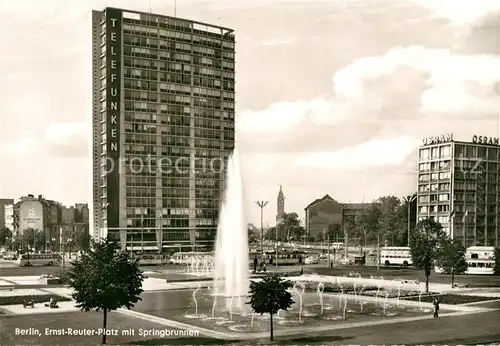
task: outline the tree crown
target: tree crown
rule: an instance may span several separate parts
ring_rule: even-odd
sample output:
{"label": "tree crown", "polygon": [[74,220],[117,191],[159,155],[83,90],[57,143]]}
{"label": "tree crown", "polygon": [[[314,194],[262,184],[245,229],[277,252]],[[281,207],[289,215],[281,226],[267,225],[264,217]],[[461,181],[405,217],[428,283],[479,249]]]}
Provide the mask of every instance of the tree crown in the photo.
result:
{"label": "tree crown", "polygon": [[73,267],[69,273],[69,284],[75,291],[72,295],[77,303],[77,307],[86,311],[94,309],[101,310],[105,309],[110,310],[115,310],[123,306],[130,308],[140,299],[139,295],[143,292],[142,285],[144,277],[139,268],[137,259],[131,259],[126,252],[119,251],[118,247],[116,243],[106,239],[93,245],[93,249],[87,252],[82,254],[81,258],[73,261]]}
{"label": "tree crown", "polygon": [[256,313],[262,314],[266,313],[275,314],[280,310],[288,310],[294,302],[291,293],[287,290],[293,286],[291,282],[274,273],[268,273],[262,280],[257,282],[253,281],[250,284],[250,301],[246,303],[249,304]]}

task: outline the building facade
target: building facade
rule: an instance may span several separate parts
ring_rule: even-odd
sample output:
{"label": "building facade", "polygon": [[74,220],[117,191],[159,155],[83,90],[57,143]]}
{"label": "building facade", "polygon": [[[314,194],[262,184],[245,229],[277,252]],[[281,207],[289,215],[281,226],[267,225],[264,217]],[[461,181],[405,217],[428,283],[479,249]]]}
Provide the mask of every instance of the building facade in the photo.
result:
{"label": "building facade", "polygon": [[179,247],[195,243],[198,249],[213,246],[225,177],[225,163],[234,148],[235,80],[235,37],[231,29],[168,16],[110,8],[103,11],[93,11],[92,29],[93,37],[93,174],[92,233],[95,238],[107,237],[121,242],[122,247],[139,251],[161,251],[168,247]]}
{"label": "building facade", "polygon": [[4,227],[10,230],[10,231],[14,231],[14,204],[6,204],[8,205],[4,205]]}
{"label": "building facade", "polygon": [[305,209],[305,220],[306,234],[311,238],[318,240],[324,239],[326,232],[328,232],[329,228],[336,225],[342,229],[349,224],[354,222],[354,217],[359,213],[368,209],[372,205],[369,203],[340,203],[327,194],[323,197],[312,202]]}
{"label": "building facade", "polygon": [[[7,227],[8,228],[6,225],[5,214],[6,213],[5,208],[6,206],[11,205],[14,203],[13,199],[0,199],[0,229]],[[11,231],[13,230],[11,229],[10,229]]]}
{"label": "building facade", "polygon": [[471,142],[455,141],[452,134],[447,134],[425,139],[418,151],[418,167],[417,220],[431,218],[442,224],[443,228],[452,238],[460,240],[466,247],[475,246],[500,246],[499,237],[500,197],[499,193],[500,167],[500,147],[498,138],[473,135]]}
{"label": "building facade", "polygon": [[281,184],[280,187],[280,189],[277,198],[277,209],[276,220],[276,224],[279,224],[283,217],[285,213],[285,199],[284,195]]}

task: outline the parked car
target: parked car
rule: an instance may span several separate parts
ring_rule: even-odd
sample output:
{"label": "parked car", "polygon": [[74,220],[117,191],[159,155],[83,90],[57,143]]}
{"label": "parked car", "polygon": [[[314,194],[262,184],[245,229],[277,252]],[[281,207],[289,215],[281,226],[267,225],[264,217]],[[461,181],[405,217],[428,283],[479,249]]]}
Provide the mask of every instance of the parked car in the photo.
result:
{"label": "parked car", "polygon": [[310,256],[305,259],[305,264],[318,264],[319,262],[319,258],[317,257]]}

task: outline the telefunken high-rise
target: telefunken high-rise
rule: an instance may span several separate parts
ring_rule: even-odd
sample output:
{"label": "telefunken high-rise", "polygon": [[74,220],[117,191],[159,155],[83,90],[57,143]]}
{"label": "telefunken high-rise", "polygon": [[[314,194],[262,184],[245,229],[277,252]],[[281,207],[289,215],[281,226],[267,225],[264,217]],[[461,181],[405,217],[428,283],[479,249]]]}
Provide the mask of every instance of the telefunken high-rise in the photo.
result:
{"label": "telefunken high-rise", "polygon": [[102,11],[93,11],[92,21],[93,43],[93,213],[93,234],[95,238],[106,236],[120,242],[123,249],[145,252],[184,247],[199,249],[212,247],[216,234],[218,216],[225,176],[224,165],[234,148],[235,72],[235,38],[232,29],[161,15],[109,8]]}

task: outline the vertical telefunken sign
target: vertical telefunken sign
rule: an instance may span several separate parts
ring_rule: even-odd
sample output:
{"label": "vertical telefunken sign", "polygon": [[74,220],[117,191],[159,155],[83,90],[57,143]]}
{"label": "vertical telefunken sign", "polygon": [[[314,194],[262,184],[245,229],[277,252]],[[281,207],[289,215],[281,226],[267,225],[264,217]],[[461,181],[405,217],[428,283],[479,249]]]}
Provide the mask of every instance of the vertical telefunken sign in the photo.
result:
{"label": "vertical telefunken sign", "polygon": [[108,159],[107,162],[107,195],[109,204],[107,208],[107,228],[119,228],[119,213],[120,209],[119,200],[119,183],[120,179],[119,174],[120,144],[121,91],[121,72],[122,28],[122,12],[116,9],[108,8],[106,11],[106,73],[107,80],[106,103],[106,147]]}

